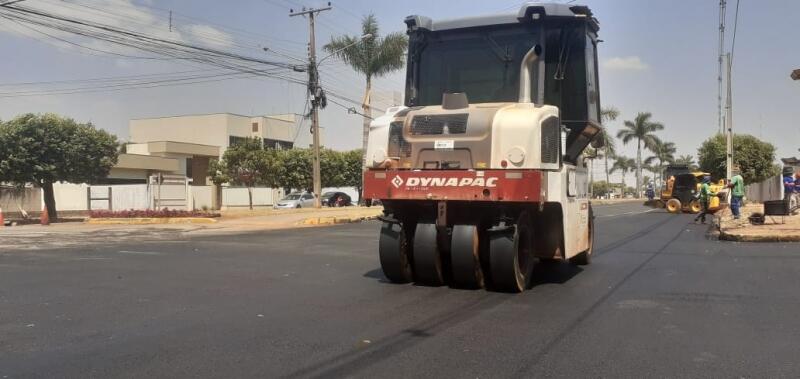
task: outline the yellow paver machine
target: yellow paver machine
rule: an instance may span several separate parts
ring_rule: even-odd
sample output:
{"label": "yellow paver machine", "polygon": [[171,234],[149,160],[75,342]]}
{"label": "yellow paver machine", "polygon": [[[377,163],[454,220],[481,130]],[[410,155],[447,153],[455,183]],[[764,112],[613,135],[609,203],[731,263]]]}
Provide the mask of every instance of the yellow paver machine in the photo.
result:
{"label": "yellow paver machine", "polygon": [[[709,173],[698,171],[693,171],[684,165],[671,165],[665,170],[666,183],[661,192],[659,200],[655,202],[655,207],[664,208],[671,213],[679,213],[683,212],[692,213],[699,213],[701,210],[701,205],[697,195],[700,190],[703,177],[711,175]],[[727,198],[728,192],[725,180],[722,179],[717,182],[710,183],[710,188],[712,195],[709,202],[709,210],[712,214],[728,206]]]}

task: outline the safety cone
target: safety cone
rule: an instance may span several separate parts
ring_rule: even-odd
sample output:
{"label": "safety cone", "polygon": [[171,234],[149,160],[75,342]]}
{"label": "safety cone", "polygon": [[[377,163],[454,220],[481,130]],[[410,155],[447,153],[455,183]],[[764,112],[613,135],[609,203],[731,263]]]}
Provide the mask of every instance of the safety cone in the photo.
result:
{"label": "safety cone", "polygon": [[0,228],[1,228],[5,227],[5,223],[3,213],[2,208],[0,208]]}
{"label": "safety cone", "polygon": [[40,217],[41,225],[44,226],[50,225],[50,220],[46,205],[44,207],[43,205],[43,210]]}

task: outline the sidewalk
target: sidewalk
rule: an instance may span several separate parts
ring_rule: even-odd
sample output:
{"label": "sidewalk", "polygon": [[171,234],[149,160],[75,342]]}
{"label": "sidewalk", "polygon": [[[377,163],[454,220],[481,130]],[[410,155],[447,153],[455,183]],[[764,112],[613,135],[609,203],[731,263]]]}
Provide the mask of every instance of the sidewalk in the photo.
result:
{"label": "sidewalk", "polygon": [[0,228],[0,254],[5,249],[34,250],[44,248],[63,248],[125,242],[147,241],[180,242],[189,236],[212,234],[233,234],[356,222],[372,219],[382,214],[382,207],[368,207],[361,207],[285,210],[276,211],[270,210],[237,210],[230,212],[223,212],[219,222],[211,224],[125,224],[114,225],[82,223],[78,222],[54,223],[49,226],[42,226],[37,224]]}
{"label": "sidewalk", "polygon": [[239,209],[222,211],[216,223],[206,224],[187,223],[183,224],[164,223],[152,224],[140,224],[134,218],[130,224],[94,224],[87,222],[69,222],[53,223],[49,226],[42,226],[38,224],[19,225],[0,229],[0,238],[5,236],[39,234],[45,233],[64,234],[114,230],[143,230],[148,229],[175,230],[193,232],[209,231],[214,232],[236,232],[244,230],[277,229],[355,222],[374,218],[382,214],[383,207],[368,207],[323,208],[319,209],[310,208],[281,210],[265,209],[256,209],[251,211],[247,209]]}
{"label": "sidewalk", "polygon": [[734,220],[729,209],[724,210],[720,216],[719,239],[723,240],[745,242],[800,242],[800,215],[780,217],[782,216],[766,216],[764,225],[751,225],[748,218],[754,212],[763,213],[763,204],[749,204],[741,209],[741,218],[738,220]]}

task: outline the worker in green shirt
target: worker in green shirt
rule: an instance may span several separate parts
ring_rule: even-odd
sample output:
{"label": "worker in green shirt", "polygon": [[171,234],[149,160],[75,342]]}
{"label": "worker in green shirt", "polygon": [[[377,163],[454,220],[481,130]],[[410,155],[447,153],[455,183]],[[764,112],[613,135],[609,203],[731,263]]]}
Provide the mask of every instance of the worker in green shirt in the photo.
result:
{"label": "worker in green shirt", "polygon": [[706,215],[711,214],[709,211],[709,207],[710,197],[717,194],[711,192],[710,185],[711,180],[709,176],[704,176],[702,180],[702,184],[699,193],[696,195],[701,205],[701,211],[698,215],[694,220],[695,224],[699,219],[704,225],[706,222]]}
{"label": "worker in green shirt", "polygon": [[743,179],[740,173],[739,166],[734,166],[732,170],[733,176],[728,186],[728,187],[732,189],[731,198],[731,210],[735,219],[740,219],[740,209],[742,204],[742,200],[745,194],[745,188]]}

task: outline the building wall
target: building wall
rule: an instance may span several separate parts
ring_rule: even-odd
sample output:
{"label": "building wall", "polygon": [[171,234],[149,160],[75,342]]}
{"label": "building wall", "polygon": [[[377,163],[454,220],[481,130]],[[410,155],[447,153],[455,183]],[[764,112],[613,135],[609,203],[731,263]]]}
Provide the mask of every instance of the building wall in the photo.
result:
{"label": "building wall", "polygon": [[228,135],[227,127],[231,119],[235,117],[248,119],[244,117],[224,114],[212,114],[210,115],[195,115],[131,120],[129,124],[130,142],[135,143],[143,143],[155,141],[173,141],[227,147]]}

